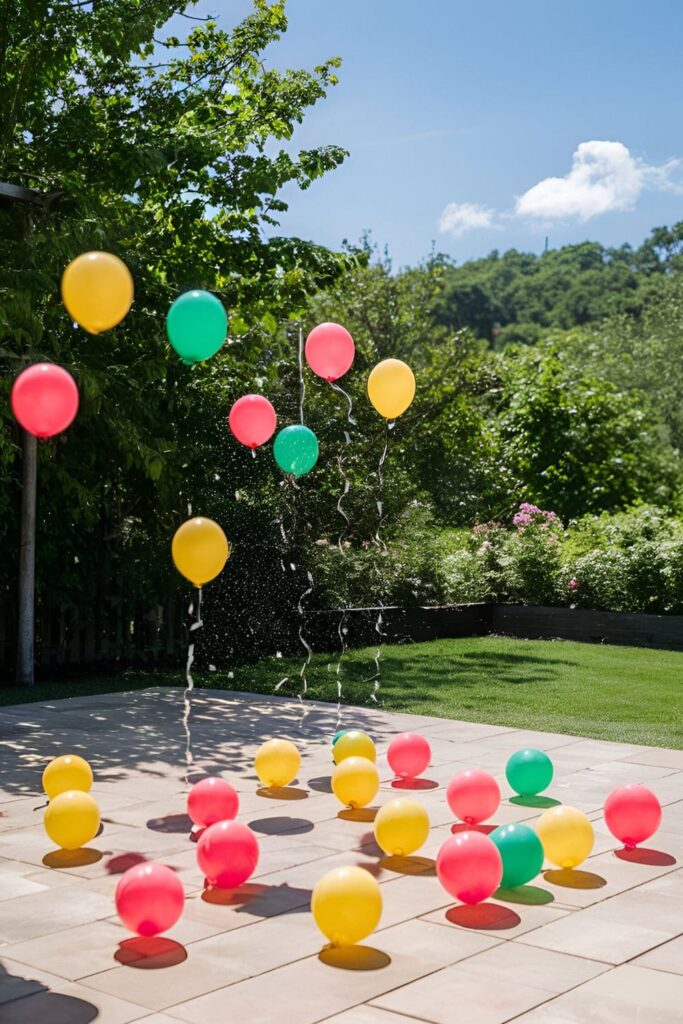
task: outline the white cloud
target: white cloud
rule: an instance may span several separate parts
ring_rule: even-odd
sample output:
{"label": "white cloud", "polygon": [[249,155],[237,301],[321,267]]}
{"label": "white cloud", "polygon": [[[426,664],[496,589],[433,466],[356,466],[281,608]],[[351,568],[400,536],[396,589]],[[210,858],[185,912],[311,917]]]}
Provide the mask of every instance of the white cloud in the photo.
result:
{"label": "white cloud", "polygon": [[451,202],[444,209],[439,219],[438,226],[439,232],[448,233],[457,238],[460,237],[468,231],[478,229],[489,229],[495,226],[495,215],[494,211],[480,204],[472,203],[457,203]]}
{"label": "white cloud", "polygon": [[651,165],[633,156],[627,147],[619,142],[592,140],[580,144],[573,155],[571,171],[563,177],[547,177],[516,199],[515,216],[551,220],[574,218],[584,222],[598,215],[613,211],[626,211],[632,209],[643,191],[650,188],[678,190],[670,174],[681,165],[679,160],[672,160],[660,166]]}

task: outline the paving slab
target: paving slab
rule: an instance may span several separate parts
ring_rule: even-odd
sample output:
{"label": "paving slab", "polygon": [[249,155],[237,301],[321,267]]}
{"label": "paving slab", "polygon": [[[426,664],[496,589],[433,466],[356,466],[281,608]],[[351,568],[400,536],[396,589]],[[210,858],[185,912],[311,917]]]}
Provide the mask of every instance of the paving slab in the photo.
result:
{"label": "paving slab", "polygon": [[[304,708],[289,698],[195,690],[190,713],[191,763],[187,763],[182,690],[155,686],[146,690],[6,708],[0,732],[0,1019],[3,1024],[143,1024],[206,1024],[207,1020],[266,1020],[275,1024],[445,1024],[466,1017],[481,1024],[524,1021],[530,1024],[614,1024],[628,1016],[654,1024],[683,1020],[683,762],[681,752],[482,724],[311,703]],[[533,826],[552,799],[578,806],[594,821],[595,845],[589,860],[570,873],[546,864],[542,875],[517,891],[501,891],[476,908],[458,905],[438,883],[433,858],[457,824],[446,802],[445,789],[453,775],[473,765],[491,771],[501,784],[502,804],[483,830],[516,820]],[[260,862],[251,880],[232,892],[205,888],[186,814],[188,783],[213,772],[231,780],[240,795],[239,819],[250,825],[260,841]],[[92,792],[101,807],[102,831],[85,850],[70,854],[55,849],[43,831],[42,771],[49,758],[70,751],[87,756],[96,775]],[[373,936],[349,951],[328,949],[309,912],[312,887],[327,870],[358,863],[379,881],[383,898],[383,917]],[[122,872],[137,862],[154,859],[174,869],[187,892],[183,916],[167,934],[150,941],[130,936],[115,914],[114,891]],[[339,728],[362,727],[376,739],[381,786],[372,807],[351,813],[340,808],[331,791],[330,737]],[[611,788],[640,781],[657,792],[665,809],[661,830],[634,854],[625,854],[604,824],[601,807]],[[433,826],[425,846],[409,858],[389,858],[376,846],[372,822],[379,806],[402,795],[422,802]],[[291,738],[303,753],[299,778],[286,791],[263,792],[253,770],[253,753],[264,739],[275,736]],[[546,750],[556,766],[552,786],[540,801],[517,801],[505,780],[505,762],[514,751],[530,745]],[[402,731],[423,732],[433,748],[432,765],[414,787],[396,783],[385,759],[391,737]]]}

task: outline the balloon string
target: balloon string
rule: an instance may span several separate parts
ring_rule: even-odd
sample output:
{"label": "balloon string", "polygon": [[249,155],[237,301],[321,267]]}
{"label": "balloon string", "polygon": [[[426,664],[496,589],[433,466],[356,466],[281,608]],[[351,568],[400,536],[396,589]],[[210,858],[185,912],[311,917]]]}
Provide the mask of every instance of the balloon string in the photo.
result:
{"label": "balloon string", "polygon": [[303,602],[307,596],[311,593],[314,587],[314,580],[311,572],[307,571],[308,586],[302,593],[298,602],[298,610],[300,618],[300,624],[298,633],[299,639],[306,652],[306,656],[301,669],[300,674],[302,689],[299,695],[299,700],[303,703],[303,698],[306,696],[308,687],[307,676],[307,671],[311,661],[313,652],[312,648],[304,636],[304,627],[305,615],[303,607]]}
{"label": "balloon string", "polygon": [[303,366],[304,349],[303,336],[303,330],[300,324],[298,330],[298,362],[300,389],[300,423],[304,425],[304,408],[305,382]]}
{"label": "balloon string", "polygon": [[[337,461],[338,468],[343,482],[343,489],[338,499],[336,508],[343,520],[344,524],[339,534],[337,545],[341,554],[345,556],[344,541],[350,527],[350,519],[344,508],[343,503],[351,488],[351,482],[345,467],[346,460],[351,440],[350,430],[344,430],[345,448],[338,456]],[[346,624],[348,609],[343,608],[338,626],[338,633],[340,641],[340,652],[335,671],[336,677],[337,699],[337,726],[339,727],[341,720],[342,681],[341,670],[342,664],[347,648],[346,638],[348,631]],[[347,414],[347,421],[349,428],[357,426],[357,422],[353,416],[353,401],[351,395],[344,390],[338,383],[331,381],[329,385],[345,399],[348,405]]]}
{"label": "balloon string", "polygon": [[[183,724],[186,741],[185,757],[186,763],[186,769],[185,782],[189,784],[191,771],[194,761],[191,746],[191,731],[190,726],[191,704],[191,693],[194,688],[194,682],[191,670],[194,660],[194,654],[195,642],[191,639],[188,646],[188,653],[186,665],[186,679],[187,685],[184,691],[184,701]],[[197,601],[197,620],[189,625],[191,634],[204,625],[201,616],[202,590],[199,586]],[[192,616],[194,609],[191,602],[188,609],[188,614]]]}
{"label": "balloon string", "polygon": [[[377,501],[378,521],[374,541],[380,549],[380,557],[386,556],[388,550],[386,544],[381,536],[384,514],[383,502],[384,486],[384,464],[388,453],[389,433],[396,423],[385,420],[385,444],[378,463],[377,476]],[[378,637],[375,659],[375,673],[373,679],[373,691],[370,698],[377,704],[381,682],[381,660],[383,639],[387,635],[383,629],[385,607],[383,603],[382,570],[378,563],[377,575],[380,591],[378,598],[379,610],[375,625],[375,631]]]}

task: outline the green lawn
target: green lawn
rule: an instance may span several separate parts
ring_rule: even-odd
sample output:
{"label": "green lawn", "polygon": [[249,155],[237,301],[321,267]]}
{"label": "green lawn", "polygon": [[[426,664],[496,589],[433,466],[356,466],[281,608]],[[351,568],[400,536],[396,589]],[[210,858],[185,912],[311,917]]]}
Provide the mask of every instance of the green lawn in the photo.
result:
{"label": "green lawn", "polygon": [[[494,637],[435,641],[419,644],[386,646],[382,651],[380,701],[381,708],[600,738],[679,748],[683,745],[683,654],[670,652],[559,641],[526,641]],[[31,690],[9,687],[0,688],[0,701],[5,704],[92,693],[134,689],[151,685],[184,685],[184,675],[180,667],[177,672],[130,672],[78,682],[63,682],[36,686]],[[293,696],[300,692],[301,660],[271,659],[227,673],[195,673],[196,686],[272,693],[277,682],[290,672],[291,678],[278,693]],[[342,665],[343,703],[368,705],[371,693],[375,648],[347,652]],[[336,702],[336,655],[315,655],[308,671],[308,696]]]}

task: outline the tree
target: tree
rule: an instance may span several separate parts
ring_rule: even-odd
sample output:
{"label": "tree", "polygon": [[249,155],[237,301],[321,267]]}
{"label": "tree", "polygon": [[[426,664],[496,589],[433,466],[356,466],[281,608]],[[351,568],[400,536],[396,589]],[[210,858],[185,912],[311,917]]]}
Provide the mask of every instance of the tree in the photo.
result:
{"label": "tree", "polygon": [[[289,182],[303,188],[344,160],[344,150],[330,145],[293,154],[285,146],[307,110],[336,82],[336,57],[308,70],[277,71],[264,65],[262,53],[287,27],[283,1],[256,0],[252,14],[230,32],[211,20],[193,25],[185,40],[163,33],[170,15],[183,14],[187,4],[168,0],[115,0],[96,2],[30,0],[22,5],[0,4],[1,179],[64,196],[43,214],[12,206],[0,209],[0,349],[5,397],[15,373],[26,363],[47,357],[73,371],[83,399],[78,423],[61,439],[42,447],[38,534],[40,558],[39,592],[52,608],[89,604],[96,619],[103,609],[156,595],[165,573],[145,550],[165,545],[180,513],[177,499],[189,453],[185,446],[194,383],[215,370],[181,368],[169,356],[164,337],[164,316],[172,297],[189,286],[216,290],[230,311],[233,346],[216,360],[226,373],[259,355],[265,342],[277,348],[278,323],[300,316],[309,293],[334,279],[349,260],[306,241],[276,236],[277,216],[287,208],[279,193]],[[136,280],[136,303],[124,324],[113,332],[92,338],[74,330],[59,300],[59,276],[70,259],[87,248],[105,248],[123,257]],[[15,551],[17,437],[4,400],[0,462],[6,506],[4,547]],[[2,585],[7,595],[16,570],[15,560],[4,561]],[[95,587],[98,600],[83,602],[78,589]]]}

